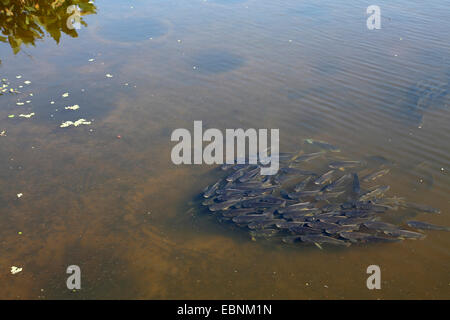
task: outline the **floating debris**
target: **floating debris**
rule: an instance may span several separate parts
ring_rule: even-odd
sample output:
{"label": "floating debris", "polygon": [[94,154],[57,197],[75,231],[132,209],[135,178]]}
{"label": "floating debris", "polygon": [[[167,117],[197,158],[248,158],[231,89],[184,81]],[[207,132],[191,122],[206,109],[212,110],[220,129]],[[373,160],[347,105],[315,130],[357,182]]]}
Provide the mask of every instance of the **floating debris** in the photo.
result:
{"label": "floating debris", "polygon": [[107,79],[108,78],[112,78],[114,76],[110,74],[106,74]]}
{"label": "floating debris", "polygon": [[23,195],[23,193],[18,193],[17,196],[17,198],[21,198]]}
{"label": "floating debris", "polygon": [[19,117],[28,118],[30,118],[34,116],[35,114],[36,113],[32,113],[28,114],[20,114]]}
{"label": "floating debris", "polygon": [[80,108],[79,105],[75,104],[77,105],[69,106],[65,107],[66,110],[78,110]]}
{"label": "floating debris", "polygon": [[4,130],[0,132],[0,137],[2,137],[6,136],[6,131]]}
{"label": "floating debris", "polygon": [[65,93],[64,94],[63,92],[62,97],[65,98],[69,96],[69,93],[67,92]]}
{"label": "floating debris", "polygon": [[94,60],[96,59],[92,58],[87,61],[91,62],[96,61]]}
{"label": "floating debris", "polygon": [[65,128],[70,126],[74,126],[77,127],[81,125],[90,125],[91,123],[91,122],[84,119],[80,119],[74,122],[70,121],[67,121],[61,124],[60,126],[61,128]]}
{"label": "floating debris", "polygon": [[11,274],[13,274],[13,275],[21,272],[23,269],[19,267],[13,266],[11,268]]}
{"label": "floating debris", "polygon": [[14,118],[16,116],[14,115],[8,115],[8,118]]}
{"label": "floating debris", "polygon": [[25,82],[24,80],[24,84],[28,85],[31,84],[31,81],[26,80]]}
{"label": "floating debris", "polygon": [[16,102],[16,105],[21,106],[25,105],[24,104],[23,102]]}
{"label": "floating debris", "polygon": [[[401,208],[413,209],[420,212],[439,213],[438,209],[423,205],[407,203],[403,198],[384,196],[390,189],[389,185],[381,186],[370,186],[369,183],[391,171],[385,164],[377,164],[378,168],[366,168],[370,162],[338,159],[333,159],[333,154],[340,149],[325,142],[310,139],[306,142],[326,151],[318,154],[288,153],[280,156],[280,169],[274,176],[261,176],[260,171],[261,167],[256,164],[242,164],[222,165],[222,170],[230,173],[204,189],[202,204],[222,222],[231,224],[248,231],[253,241],[259,238],[275,240],[290,244],[301,243],[314,245],[321,249],[323,245],[343,246],[347,247],[353,244],[375,242],[396,242],[408,239],[423,239],[426,235],[410,230],[404,230],[399,226],[380,221],[390,210]],[[409,220],[407,226],[414,229],[441,230],[448,230],[448,228]],[[304,163],[318,158],[319,167],[314,172],[297,168]],[[361,185],[358,175],[362,172],[374,172],[364,178]]]}

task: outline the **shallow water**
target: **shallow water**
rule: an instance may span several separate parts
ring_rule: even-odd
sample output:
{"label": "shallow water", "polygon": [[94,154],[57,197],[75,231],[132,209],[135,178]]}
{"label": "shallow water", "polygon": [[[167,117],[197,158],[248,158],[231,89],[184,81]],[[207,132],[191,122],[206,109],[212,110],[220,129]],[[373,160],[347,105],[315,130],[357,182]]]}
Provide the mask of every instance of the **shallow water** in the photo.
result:
{"label": "shallow water", "polygon": [[[63,34],[57,43],[48,36],[14,54],[8,44],[0,43],[0,78],[7,78],[23,94],[0,96],[0,132],[6,130],[6,136],[0,136],[0,284],[0,299],[61,299],[106,298],[169,299],[205,298],[302,299],[326,298],[341,299],[409,298],[450,299],[450,232],[428,231],[425,240],[337,248],[293,247],[251,240],[246,233],[221,223],[199,210],[189,210],[202,189],[221,175],[211,166],[174,166],[170,160],[172,130],[179,128],[193,129],[193,120],[202,120],[204,128],[280,128],[280,150],[296,151],[305,137],[324,140],[339,146],[346,157],[358,159],[371,155],[382,156],[395,163],[391,173],[380,181],[391,186],[389,193],[442,209],[441,215],[419,214],[413,219],[450,226],[449,200],[450,140],[450,50],[448,2],[442,1],[378,1],[382,11],[382,30],[367,30],[365,9],[371,4],[357,1],[200,1],[95,1],[97,14],[83,16],[86,25],[73,37]],[[73,264],[82,267],[82,289],[75,292],[66,289],[66,267]],[[382,290],[368,290],[366,268],[373,263],[381,266]],[[61,122],[83,118],[92,121],[91,125],[61,129]],[[12,276],[10,266],[23,267],[23,271]],[[19,118],[17,114],[36,113],[31,119]],[[17,99],[32,101],[24,106],[16,106]],[[81,109],[74,111],[63,109],[76,103]]]}

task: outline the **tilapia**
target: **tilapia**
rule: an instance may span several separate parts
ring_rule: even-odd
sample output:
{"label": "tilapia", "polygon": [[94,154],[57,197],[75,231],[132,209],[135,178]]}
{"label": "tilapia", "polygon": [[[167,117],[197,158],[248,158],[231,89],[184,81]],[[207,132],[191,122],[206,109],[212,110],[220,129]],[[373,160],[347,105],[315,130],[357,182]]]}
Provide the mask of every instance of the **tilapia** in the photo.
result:
{"label": "tilapia", "polygon": [[407,225],[410,227],[421,230],[429,230],[446,231],[450,231],[450,227],[436,225],[428,223],[417,221],[407,221]]}
{"label": "tilapia", "polygon": [[293,160],[296,162],[306,162],[317,158],[320,157],[326,153],[322,151],[314,153],[306,154],[296,157],[297,158]]}
{"label": "tilapia", "polygon": [[373,181],[380,177],[385,175],[390,172],[390,169],[383,169],[383,170],[375,172],[364,177],[362,180],[366,182]]}
{"label": "tilapia", "polygon": [[330,170],[321,176],[316,180],[313,182],[318,185],[324,184],[331,180],[334,173],[334,170]]}
{"label": "tilapia", "polygon": [[381,186],[372,191],[370,191],[366,193],[359,198],[360,201],[365,201],[379,197],[381,195],[382,195],[390,189],[390,186]]}
{"label": "tilapia", "polygon": [[337,147],[326,142],[312,139],[305,139],[305,141],[309,144],[314,145],[324,150],[330,151],[333,152],[340,152],[340,149]]}
{"label": "tilapia", "polygon": [[310,234],[306,235],[302,235],[301,237],[301,241],[303,242],[307,242],[317,244],[330,244],[335,245],[346,246],[346,247],[350,246],[350,243],[340,240],[327,236],[321,235]]}
{"label": "tilapia", "polygon": [[364,164],[362,161],[334,161],[329,164],[329,167],[335,169],[348,168],[352,168],[356,167],[361,166]]}

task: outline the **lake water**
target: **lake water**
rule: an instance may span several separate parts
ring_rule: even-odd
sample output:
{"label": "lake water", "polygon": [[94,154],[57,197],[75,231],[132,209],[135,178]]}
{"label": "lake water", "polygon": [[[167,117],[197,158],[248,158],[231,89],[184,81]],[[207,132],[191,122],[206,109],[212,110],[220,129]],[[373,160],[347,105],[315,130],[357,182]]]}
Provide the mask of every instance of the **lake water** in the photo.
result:
{"label": "lake water", "polygon": [[[178,128],[193,129],[193,120],[202,120],[204,128],[279,128],[281,151],[296,151],[307,137],[338,145],[346,157],[357,159],[372,155],[385,157],[395,164],[382,182],[391,186],[389,193],[441,209],[441,214],[414,214],[414,219],[450,227],[450,127],[450,2],[441,0],[413,1],[286,0],[100,1],[94,1],[95,13],[83,15],[84,25],[78,30],[67,30],[63,7],[57,7],[60,27],[50,29],[57,42],[47,33],[33,45],[22,45],[15,55],[9,43],[0,43],[0,76],[22,93],[0,95],[0,154],[0,299],[403,299],[450,299],[450,232],[426,231],[426,239],[320,250],[313,246],[286,246],[265,241],[252,241],[246,233],[219,222],[201,209],[192,210],[193,202],[205,187],[219,178],[221,173],[209,165],[174,165],[171,161],[171,132]],[[66,267],[78,264],[82,273],[82,290],[71,291],[66,288]],[[366,267],[373,264],[381,266],[381,290],[366,289]],[[381,30],[368,30],[366,8],[373,3],[381,7]],[[60,129],[61,123],[84,118],[92,124]],[[11,20],[0,10],[1,29],[11,31]],[[13,275],[10,266],[21,267],[22,271]],[[17,34],[27,40],[34,37],[28,33]],[[87,1],[77,1],[81,8],[88,6]],[[79,104],[79,110],[64,109]]]}

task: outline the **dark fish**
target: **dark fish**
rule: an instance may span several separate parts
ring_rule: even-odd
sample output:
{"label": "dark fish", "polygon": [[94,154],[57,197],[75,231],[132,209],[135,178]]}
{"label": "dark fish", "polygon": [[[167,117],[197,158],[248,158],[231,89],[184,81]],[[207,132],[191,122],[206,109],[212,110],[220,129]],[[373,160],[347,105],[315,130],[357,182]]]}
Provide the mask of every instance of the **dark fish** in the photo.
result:
{"label": "dark fish", "polygon": [[390,189],[390,186],[382,186],[380,187],[379,187],[374,190],[368,192],[363,195],[358,199],[361,201],[365,201],[379,197],[381,195],[382,195]]}
{"label": "dark fish", "polygon": [[281,207],[285,205],[286,201],[286,200],[279,198],[268,196],[266,196],[261,198],[242,201],[241,206],[244,208],[264,208],[276,206],[280,206]]}
{"label": "dark fish", "polygon": [[241,177],[238,180],[243,183],[246,182],[250,181],[253,178],[260,172],[260,168],[258,166],[254,169],[253,169],[246,173]]}
{"label": "dark fish", "polygon": [[280,223],[284,221],[285,220],[279,219],[266,219],[268,220],[254,221],[250,222],[247,226],[251,229],[262,229],[264,228],[276,226],[277,223]]}
{"label": "dark fish", "polygon": [[418,221],[407,221],[407,225],[413,228],[421,230],[429,230],[446,231],[450,231],[450,227],[436,225]]}
{"label": "dark fish", "polygon": [[282,238],[282,240],[284,243],[291,244],[298,242],[302,241],[301,240],[301,236],[297,235],[293,236],[287,236]]}
{"label": "dark fish", "polygon": [[353,185],[352,189],[355,194],[359,195],[361,191],[360,186],[359,178],[357,173],[353,173]]}
{"label": "dark fish", "polygon": [[319,185],[324,184],[331,180],[334,172],[334,170],[331,170],[321,176],[316,180],[315,179],[314,183]]}
{"label": "dark fish", "polygon": [[306,225],[306,222],[291,221],[281,220],[281,221],[276,223],[276,227],[282,229],[288,229],[293,227],[302,226]]}
{"label": "dark fish", "polygon": [[437,214],[441,213],[441,210],[427,205],[418,204],[412,203],[405,203],[404,206],[408,208],[409,208],[426,213],[433,213]]}
{"label": "dark fish", "polygon": [[312,176],[308,176],[308,177],[294,187],[294,191],[297,192],[303,191],[306,186],[311,182],[312,178]]}
{"label": "dark fish", "polygon": [[283,213],[283,217],[287,219],[291,219],[299,217],[311,216],[320,211],[318,210],[320,209],[314,208],[311,209],[298,211],[294,211],[288,212]]}
{"label": "dark fish", "polygon": [[299,199],[303,197],[312,197],[322,192],[319,190],[312,190],[310,191],[302,191],[293,193],[289,193],[288,196],[291,199]]}
{"label": "dark fish", "polygon": [[296,161],[294,162],[306,162],[317,158],[320,157],[326,153],[322,151],[320,152],[313,153],[301,155],[292,160]]}
{"label": "dark fish", "polygon": [[364,242],[374,235],[359,232],[345,231],[339,233],[339,236],[352,242]]}
{"label": "dark fish", "polygon": [[397,226],[388,223],[376,221],[368,221],[363,223],[363,225],[369,229],[377,231],[386,232],[390,231],[390,232],[399,230]]}
{"label": "dark fish", "polygon": [[396,237],[400,239],[422,239],[426,237],[425,235],[417,232],[410,231],[398,229],[399,230],[388,230],[383,232],[391,236]]}
{"label": "dark fish", "polygon": [[335,169],[346,168],[350,168],[357,167],[363,165],[363,162],[359,161],[334,161],[336,162],[331,162],[329,165],[329,167]]}
{"label": "dark fish", "polygon": [[326,142],[317,140],[309,139],[305,139],[306,142],[310,144],[314,145],[322,149],[327,150],[333,152],[340,152],[340,149]]}
{"label": "dark fish", "polygon": [[350,174],[345,174],[345,175],[341,177],[337,180],[329,184],[322,189],[325,191],[331,191],[338,187],[343,185],[346,180],[350,180],[352,177],[352,175]]}
{"label": "dark fish", "polygon": [[235,181],[244,175],[247,169],[248,168],[244,167],[236,171],[225,179],[228,180],[226,181],[233,182]]}
{"label": "dark fish", "polygon": [[327,228],[324,229],[327,234],[331,235],[335,235],[341,232],[358,230],[359,227],[358,226],[346,225],[348,226],[336,225],[335,226],[331,226]]}
{"label": "dark fish", "polygon": [[208,187],[204,190],[203,196],[204,198],[208,198],[215,194],[219,187],[221,181],[219,181]]}
{"label": "dark fish", "polygon": [[322,235],[310,234],[306,235],[302,235],[301,237],[301,241],[304,242],[314,243],[315,244],[321,249],[320,244],[325,244],[323,243],[335,245],[346,246],[346,247],[350,246],[350,243],[330,237]]}
{"label": "dark fish", "polygon": [[252,208],[248,208],[244,209],[240,208],[241,209],[224,210],[226,211],[221,212],[222,216],[225,217],[230,217],[230,218],[243,215],[247,215],[253,213],[257,213],[257,210],[256,210]]}
{"label": "dark fish", "polygon": [[242,200],[240,199],[232,199],[232,200],[216,203],[213,204],[209,206],[209,210],[212,211],[226,210],[230,208],[232,206],[240,202]]}
{"label": "dark fish", "polygon": [[280,231],[276,229],[261,229],[259,230],[254,230],[250,231],[250,234],[252,238],[269,238],[275,235]]}
{"label": "dark fish", "polygon": [[316,229],[305,226],[304,226],[298,225],[300,226],[295,226],[291,227],[288,229],[291,233],[300,235],[315,234],[321,234],[322,232],[322,230],[320,229]]}
{"label": "dark fish", "polygon": [[385,175],[390,172],[390,169],[383,169],[385,170],[380,170],[382,171],[375,172],[364,177],[363,180],[364,181],[366,182],[373,181],[382,176]]}
{"label": "dark fish", "polygon": [[315,198],[317,200],[326,200],[334,198],[338,198],[340,196],[345,193],[345,191],[341,191],[339,192],[330,192],[316,195]]}
{"label": "dark fish", "polygon": [[299,203],[287,206],[283,208],[279,208],[277,211],[281,214],[281,213],[292,212],[307,210],[313,208],[313,205],[309,202],[302,202],[300,203]]}
{"label": "dark fish", "polygon": [[237,224],[248,224],[252,222],[258,221],[262,221],[267,220],[272,217],[272,215],[264,214],[250,214],[246,215],[242,215],[234,217],[233,217],[232,221]]}

